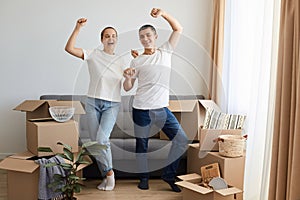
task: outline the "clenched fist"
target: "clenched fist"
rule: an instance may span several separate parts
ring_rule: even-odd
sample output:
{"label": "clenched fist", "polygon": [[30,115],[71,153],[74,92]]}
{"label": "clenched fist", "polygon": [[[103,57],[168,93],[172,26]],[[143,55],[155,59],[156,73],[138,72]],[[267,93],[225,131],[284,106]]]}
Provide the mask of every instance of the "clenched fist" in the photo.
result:
{"label": "clenched fist", "polygon": [[87,20],[86,18],[81,18],[77,20],[76,27],[79,28],[80,28],[86,24]]}
{"label": "clenched fist", "polygon": [[123,75],[125,78],[131,78],[135,75],[136,71],[134,68],[128,68],[124,70]]}
{"label": "clenched fist", "polygon": [[163,14],[163,10],[162,10],[158,8],[153,8],[151,11],[150,15],[155,18],[156,18],[162,15]]}

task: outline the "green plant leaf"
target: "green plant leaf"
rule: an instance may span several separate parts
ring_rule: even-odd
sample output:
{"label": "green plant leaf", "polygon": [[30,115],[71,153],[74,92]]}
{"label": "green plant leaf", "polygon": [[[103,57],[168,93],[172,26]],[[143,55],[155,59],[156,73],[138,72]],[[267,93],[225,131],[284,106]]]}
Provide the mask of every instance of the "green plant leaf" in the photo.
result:
{"label": "green plant leaf", "polygon": [[90,164],[91,162],[83,160],[79,161],[75,164]]}
{"label": "green plant leaf", "polygon": [[53,177],[54,180],[57,181],[63,181],[65,177],[63,175],[59,174],[54,174]]}
{"label": "green plant leaf", "polygon": [[57,166],[59,164],[52,162],[54,163],[48,163],[43,166],[45,167],[50,167]]}
{"label": "green plant leaf", "polygon": [[64,168],[62,169],[68,170],[72,170],[73,167],[72,164],[65,163],[62,163],[58,165]]}
{"label": "green plant leaf", "polygon": [[97,141],[89,141],[91,142],[87,142],[82,144],[82,148],[86,148],[92,146],[99,143],[95,142]]}
{"label": "green plant leaf", "polygon": [[72,162],[73,162],[74,156],[72,152],[68,149],[67,148],[63,148],[64,154],[66,159]]}
{"label": "green plant leaf", "polygon": [[77,156],[75,163],[76,163],[83,158],[84,154],[84,153],[86,150],[85,149],[81,149]]}
{"label": "green plant leaf", "polygon": [[67,159],[66,155],[62,153],[57,153],[57,155],[64,159]]}
{"label": "green plant leaf", "polygon": [[74,192],[77,193],[79,193],[81,190],[81,185],[77,184],[75,184],[74,188]]}
{"label": "green plant leaf", "polygon": [[67,149],[71,152],[72,151],[72,147],[70,145],[62,143],[63,142],[57,142],[58,145],[62,145],[63,147]]}
{"label": "green plant leaf", "polygon": [[69,174],[69,179],[76,180],[76,181],[80,179],[81,178],[73,174],[71,174],[70,176]]}
{"label": "green plant leaf", "polygon": [[49,147],[39,147],[36,149],[40,152],[52,152],[53,153],[52,149]]}

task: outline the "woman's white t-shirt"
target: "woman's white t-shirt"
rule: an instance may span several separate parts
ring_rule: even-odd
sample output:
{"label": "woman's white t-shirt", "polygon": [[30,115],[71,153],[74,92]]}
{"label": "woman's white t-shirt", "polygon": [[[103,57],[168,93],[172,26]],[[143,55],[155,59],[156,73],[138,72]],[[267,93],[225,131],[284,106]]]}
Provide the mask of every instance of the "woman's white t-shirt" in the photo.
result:
{"label": "woman's white t-shirt", "polygon": [[125,66],[124,60],[120,56],[116,55],[111,55],[106,53],[102,50],[98,48],[91,50],[83,50],[84,54],[84,58],[87,62],[90,78],[89,87],[88,91],[87,96],[104,100],[116,102],[121,102],[121,90],[123,74],[123,69]]}
{"label": "woman's white t-shirt", "polygon": [[135,78],[137,78],[138,84],[136,93],[134,97],[133,108],[146,110],[151,109],[155,109],[169,106],[169,87],[171,68],[171,58],[173,49],[169,42],[165,42],[162,46],[157,49],[154,54],[150,55],[140,55],[131,61],[131,67],[136,68],[136,74]]}

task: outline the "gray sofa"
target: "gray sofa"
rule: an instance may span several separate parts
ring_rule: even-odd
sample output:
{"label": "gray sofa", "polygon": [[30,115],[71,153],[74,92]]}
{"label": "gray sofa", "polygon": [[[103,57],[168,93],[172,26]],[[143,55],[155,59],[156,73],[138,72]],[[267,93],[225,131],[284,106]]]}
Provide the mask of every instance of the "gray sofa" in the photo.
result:
{"label": "gray sofa", "polygon": [[[113,129],[110,139],[112,152],[114,170],[117,178],[132,178],[136,176],[135,151],[135,141],[133,129],[133,123],[131,114],[133,96],[122,96],[122,101],[116,124]],[[171,144],[171,142],[167,140],[161,140],[158,133],[149,139],[149,152],[148,150],[149,169],[151,170],[150,177],[159,177],[161,174],[161,169],[165,166],[164,162],[166,161]],[[82,101],[80,102],[85,106],[86,96],[82,95],[42,95],[39,99],[72,100]],[[87,120],[85,115],[81,115],[75,119],[79,121],[80,144],[88,140],[89,136],[87,125]],[[83,170],[83,176],[86,178],[97,178],[101,177],[96,165],[95,162],[91,165]],[[186,153],[182,157],[178,171],[178,175],[186,173]],[[200,96],[170,96],[170,99],[203,99],[203,96],[199,95]]]}

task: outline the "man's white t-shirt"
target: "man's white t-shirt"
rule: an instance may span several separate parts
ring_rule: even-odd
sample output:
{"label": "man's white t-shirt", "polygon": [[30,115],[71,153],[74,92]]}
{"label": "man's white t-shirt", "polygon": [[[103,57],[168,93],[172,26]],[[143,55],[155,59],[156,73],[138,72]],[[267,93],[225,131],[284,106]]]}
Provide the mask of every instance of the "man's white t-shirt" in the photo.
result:
{"label": "man's white t-shirt", "polygon": [[84,58],[87,62],[90,76],[89,88],[88,91],[87,96],[104,100],[116,102],[121,102],[121,90],[123,73],[123,69],[125,66],[124,60],[120,56],[116,55],[111,55],[106,53],[102,50],[98,48],[91,50],[83,50],[84,54]]}
{"label": "man's white t-shirt", "polygon": [[150,55],[140,55],[131,61],[131,67],[136,69],[136,74],[135,78],[137,78],[138,84],[136,93],[134,97],[133,108],[146,110],[151,109],[155,109],[169,106],[169,87],[171,68],[171,58],[173,51],[173,49],[169,42],[165,42],[162,46],[157,49],[154,54]]}

